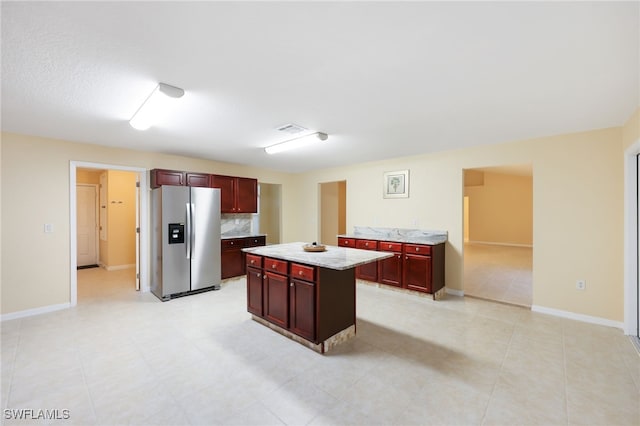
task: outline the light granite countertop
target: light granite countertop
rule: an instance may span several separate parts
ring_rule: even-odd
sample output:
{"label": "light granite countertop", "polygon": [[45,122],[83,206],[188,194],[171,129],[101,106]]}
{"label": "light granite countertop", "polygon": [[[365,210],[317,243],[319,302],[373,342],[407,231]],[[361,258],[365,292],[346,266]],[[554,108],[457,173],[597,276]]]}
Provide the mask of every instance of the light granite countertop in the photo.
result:
{"label": "light granite countertop", "polygon": [[361,227],[356,226],[353,233],[349,234],[342,234],[337,237],[377,240],[393,242],[433,245],[444,243],[448,240],[448,233],[445,231],[430,231],[414,229],[386,228]]}
{"label": "light granite countertop", "polygon": [[227,239],[244,238],[259,237],[266,236],[266,234],[252,234],[249,233],[245,234],[223,234],[221,235],[221,239]]}
{"label": "light granite countertop", "polygon": [[345,270],[393,256],[393,253],[348,248],[332,246],[326,246],[326,251],[322,252],[307,252],[303,250],[303,245],[308,243],[296,242],[294,243],[281,244],[250,248],[244,248],[243,251],[257,255],[279,259],[336,270]]}

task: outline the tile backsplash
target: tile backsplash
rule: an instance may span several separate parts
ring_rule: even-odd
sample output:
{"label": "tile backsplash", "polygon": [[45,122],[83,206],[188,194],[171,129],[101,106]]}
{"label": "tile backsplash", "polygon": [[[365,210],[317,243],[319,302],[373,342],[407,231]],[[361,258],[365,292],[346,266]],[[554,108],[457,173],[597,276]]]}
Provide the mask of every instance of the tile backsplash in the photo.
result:
{"label": "tile backsplash", "polygon": [[221,214],[221,235],[246,235],[254,233],[254,216],[258,216],[253,214]]}

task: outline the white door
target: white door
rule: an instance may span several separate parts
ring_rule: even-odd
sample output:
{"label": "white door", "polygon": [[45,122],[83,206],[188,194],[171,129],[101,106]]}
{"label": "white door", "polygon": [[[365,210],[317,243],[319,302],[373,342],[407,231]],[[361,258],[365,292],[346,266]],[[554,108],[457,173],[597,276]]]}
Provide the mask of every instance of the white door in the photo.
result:
{"label": "white door", "polygon": [[97,204],[97,190],[95,185],[77,185],[77,260],[77,266],[93,265],[97,264],[97,216],[96,212]]}

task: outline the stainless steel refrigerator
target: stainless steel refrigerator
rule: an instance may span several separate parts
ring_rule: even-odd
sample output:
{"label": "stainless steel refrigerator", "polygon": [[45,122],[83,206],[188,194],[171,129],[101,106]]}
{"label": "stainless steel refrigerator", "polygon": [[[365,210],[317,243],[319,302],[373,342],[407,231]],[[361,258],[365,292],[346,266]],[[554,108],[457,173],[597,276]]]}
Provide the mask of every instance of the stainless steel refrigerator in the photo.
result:
{"label": "stainless steel refrigerator", "polygon": [[171,186],[162,186],[152,190],[152,209],[151,213],[152,229],[152,277],[151,292],[164,301],[193,292],[219,289],[221,280],[220,202],[220,190],[211,188]]}

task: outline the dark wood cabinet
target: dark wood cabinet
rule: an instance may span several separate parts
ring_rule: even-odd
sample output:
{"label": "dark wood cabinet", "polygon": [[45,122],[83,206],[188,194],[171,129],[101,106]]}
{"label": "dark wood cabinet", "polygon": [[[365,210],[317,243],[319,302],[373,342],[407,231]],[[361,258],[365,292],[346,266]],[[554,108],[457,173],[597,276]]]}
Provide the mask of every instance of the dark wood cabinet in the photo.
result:
{"label": "dark wood cabinet", "polygon": [[402,252],[402,243],[388,242],[381,242],[378,243],[378,250],[383,251],[394,252],[394,256],[377,262],[378,272],[378,282],[384,284],[398,287],[402,287],[402,267],[403,263]]}
{"label": "dark wood cabinet", "polygon": [[394,253],[394,256],[374,263],[356,267],[356,278],[401,288],[433,294],[435,300],[435,294],[445,286],[445,244],[443,243],[433,245],[404,243],[391,241],[383,241],[344,237],[338,237],[338,246],[365,249],[369,249]]}
{"label": "dark wood cabinet", "polygon": [[217,175],[211,175],[209,187],[218,188],[221,190],[221,213],[257,213],[257,179]]}
{"label": "dark wood cabinet", "polygon": [[[364,280],[376,282],[378,278],[377,275],[377,263],[373,262],[360,266],[356,267],[356,278]],[[373,250],[377,250],[378,242],[374,240],[361,240],[359,239],[355,241],[356,249]]]}
{"label": "dark wood cabinet", "polygon": [[254,267],[247,267],[246,279],[247,283],[247,311],[256,315],[263,316],[263,285],[262,270]]}
{"label": "dark wood cabinet", "polygon": [[256,236],[254,237],[250,237],[227,239],[221,240],[221,278],[224,279],[240,276],[245,274],[245,260],[246,256],[242,249],[242,248],[249,247],[264,246],[266,243],[266,236]]}
{"label": "dark wood cabinet", "polygon": [[196,187],[209,187],[210,181],[210,174],[195,173],[191,173],[187,172],[186,174],[185,181],[187,186]]}
{"label": "dark wood cabinet", "polygon": [[444,255],[444,244],[429,245],[415,244],[404,244],[403,249],[403,287],[412,290],[433,294],[435,300],[435,294],[445,286],[444,278],[445,274]]}
{"label": "dark wood cabinet", "polygon": [[291,278],[289,290],[289,327],[292,332],[312,341],[315,340],[315,283],[301,280],[296,278]]}
{"label": "dark wood cabinet", "polygon": [[431,293],[432,285],[432,260],[430,256],[416,254],[410,253],[406,253],[404,260],[404,286],[408,289]]}
{"label": "dark wood cabinet", "polygon": [[[334,270],[251,254],[247,254],[247,310],[255,316],[278,326],[287,332],[295,334],[317,345],[339,332],[355,324],[355,273],[354,268],[346,270]],[[259,284],[253,280],[257,277],[256,267],[250,265],[262,265],[262,300],[263,314],[257,314]]]}
{"label": "dark wood cabinet", "polygon": [[283,328],[288,328],[289,294],[288,276],[269,271],[264,271],[264,317],[271,322]]}
{"label": "dark wood cabinet", "polygon": [[164,185],[181,186],[185,186],[185,172],[179,171],[160,169],[154,169],[150,171],[150,180],[151,188],[157,188]]}
{"label": "dark wood cabinet", "polygon": [[244,253],[242,251],[245,245],[245,241],[242,237],[237,239],[223,239],[221,242],[222,249],[221,250],[221,278],[224,279],[237,276],[242,276],[245,272],[245,266],[243,261],[244,257]]}
{"label": "dark wood cabinet", "polygon": [[351,238],[339,237],[338,238],[338,246],[342,247],[355,248],[356,248],[356,239]]}

